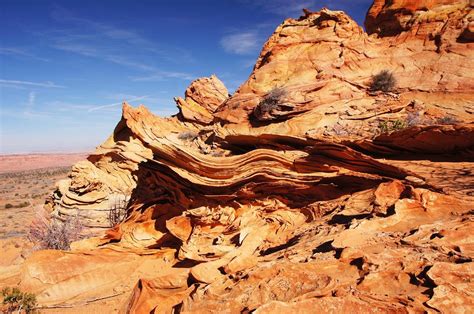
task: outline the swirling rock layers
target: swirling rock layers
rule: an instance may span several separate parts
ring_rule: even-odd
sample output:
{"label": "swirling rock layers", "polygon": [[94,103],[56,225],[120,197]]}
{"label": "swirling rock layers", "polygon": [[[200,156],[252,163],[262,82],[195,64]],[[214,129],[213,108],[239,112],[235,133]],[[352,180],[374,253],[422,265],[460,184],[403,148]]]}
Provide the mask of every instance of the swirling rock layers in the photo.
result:
{"label": "swirling rock layers", "polygon": [[[172,118],[155,117],[144,107],[123,106],[123,115],[112,136],[84,161],[75,165],[68,180],[60,182],[49,204],[54,218],[63,220],[74,214],[100,236],[74,243],[72,252],[41,251],[0,273],[0,282],[18,282],[22,288],[35,292],[43,306],[71,306],[88,310],[97,303],[104,309],[133,313],[183,312],[206,313],[215,311],[268,313],[281,312],[368,312],[412,313],[436,311],[473,312],[472,259],[474,255],[473,221],[474,181],[474,106],[470,26],[473,8],[467,1],[375,1],[369,12],[366,24],[370,36],[343,12],[325,9],[283,22],[265,44],[250,77],[230,98],[224,85],[215,76],[195,80],[186,91],[185,98],[176,98],[180,113]],[[391,93],[373,92],[369,87],[371,76],[386,68],[394,70],[398,88]],[[125,220],[111,229],[106,213],[117,199],[127,202]],[[266,108],[275,101],[278,107]]]}

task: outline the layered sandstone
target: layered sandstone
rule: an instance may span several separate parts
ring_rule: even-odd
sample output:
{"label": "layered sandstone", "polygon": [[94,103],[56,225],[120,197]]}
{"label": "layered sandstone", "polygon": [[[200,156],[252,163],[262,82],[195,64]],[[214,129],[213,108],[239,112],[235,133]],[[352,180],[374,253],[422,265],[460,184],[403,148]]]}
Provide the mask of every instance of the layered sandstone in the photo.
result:
{"label": "layered sandstone", "polygon": [[176,96],[175,101],[179,109],[179,115],[181,120],[193,122],[201,124],[210,124],[214,119],[213,114],[218,107],[228,98],[229,94],[224,84],[213,74],[210,78],[200,78],[192,82],[185,92],[185,98],[177,97]]}
{"label": "layered sandstone", "polygon": [[[472,274],[474,251],[473,187],[474,149],[473,45],[465,31],[471,20],[472,8],[467,1],[376,1],[369,12],[366,24],[372,35],[368,35],[345,12],[324,10],[284,21],[265,44],[250,77],[231,97],[216,76],[195,80],[186,91],[185,98],[176,98],[180,113],[172,118],[157,118],[144,107],[123,106],[123,115],[112,136],[84,161],[74,165],[69,180],[60,182],[49,204],[54,218],[63,220],[76,213],[92,230],[107,230],[103,235],[74,243],[72,252],[40,251],[0,272],[2,283],[17,283],[24,289],[35,292],[42,306],[71,306],[90,311],[90,304],[110,298],[115,310],[134,313],[173,312],[207,313],[216,311],[269,313],[360,312],[420,313],[433,311],[466,313],[474,311]],[[384,69],[392,70],[397,80],[397,89],[388,93],[370,91],[370,77]],[[116,198],[127,201],[127,219],[108,231],[107,213]],[[384,130],[381,126],[397,121],[405,123],[402,129]],[[393,20],[402,21],[399,28],[393,27]]]}

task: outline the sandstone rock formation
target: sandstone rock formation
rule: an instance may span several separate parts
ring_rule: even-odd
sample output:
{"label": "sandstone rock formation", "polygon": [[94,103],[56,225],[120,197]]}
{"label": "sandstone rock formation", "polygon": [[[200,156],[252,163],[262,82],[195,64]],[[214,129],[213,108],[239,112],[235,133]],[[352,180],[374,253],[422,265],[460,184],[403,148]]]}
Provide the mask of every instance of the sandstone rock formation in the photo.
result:
{"label": "sandstone rock formation", "polygon": [[177,104],[180,111],[179,115],[181,120],[199,123],[202,124],[210,124],[214,119],[213,114],[218,107],[228,98],[229,94],[224,84],[213,74],[210,78],[201,78],[194,81],[191,84],[186,90],[185,95],[185,100],[179,97],[175,98]]}
{"label": "sandstone rock formation", "polygon": [[[266,43],[249,78],[232,96],[215,76],[194,81],[182,98],[175,99],[181,112],[172,118],[157,118],[144,107],[123,106],[123,115],[112,136],[84,161],[75,165],[68,180],[60,183],[48,204],[57,220],[76,214],[93,230],[105,230],[105,234],[74,243],[72,252],[40,251],[0,271],[0,283],[17,283],[24,289],[37,293],[41,306],[71,306],[80,310],[103,309],[132,313],[209,312],[303,313],[326,312],[402,313],[443,312],[466,313],[474,311],[473,259],[474,255],[474,105],[473,44],[471,39],[472,6],[466,1],[375,1],[367,17],[368,36],[345,12],[324,10],[284,21]],[[397,89],[391,93],[372,92],[369,87],[371,76],[385,69],[392,70],[397,80]],[[126,220],[108,230],[107,213],[113,200],[119,198],[127,201]]]}
{"label": "sandstone rock formation", "polygon": [[468,0],[461,1],[443,0],[425,0],[409,1],[397,0],[393,1],[381,0],[375,0],[368,12],[366,17],[365,26],[369,34],[376,33],[380,36],[393,36],[407,31],[416,36],[424,37],[426,36],[439,37],[439,39],[444,36],[455,36],[456,40],[463,41],[467,39],[462,34],[466,31],[468,36],[472,31],[472,27],[473,17],[470,11],[470,3],[472,6],[472,1]]}

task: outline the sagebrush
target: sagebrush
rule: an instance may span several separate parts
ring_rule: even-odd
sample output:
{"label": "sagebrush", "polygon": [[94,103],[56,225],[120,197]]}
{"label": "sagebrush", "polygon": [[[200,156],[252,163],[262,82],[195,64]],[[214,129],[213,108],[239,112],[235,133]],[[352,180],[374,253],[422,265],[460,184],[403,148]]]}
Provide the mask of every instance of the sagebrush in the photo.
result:
{"label": "sagebrush", "polygon": [[185,131],[178,134],[178,139],[185,141],[192,140],[193,140],[198,137],[198,133],[193,131]]}
{"label": "sagebrush", "polygon": [[268,111],[274,108],[279,104],[281,103],[282,98],[286,95],[286,91],[282,88],[273,88],[263,99],[259,104],[260,108],[264,111]]}
{"label": "sagebrush", "polygon": [[19,288],[13,287],[15,288],[7,287],[1,290],[3,300],[2,303],[6,308],[2,308],[2,313],[21,313],[25,312],[28,313],[32,313],[36,312],[35,308],[37,304],[36,297],[33,293],[22,292]]}
{"label": "sagebrush", "polygon": [[22,208],[27,207],[31,205],[28,201],[23,201],[25,202],[22,202],[16,205],[14,205],[10,203],[5,204],[4,208],[6,209],[17,208]]}
{"label": "sagebrush", "polygon": [[286,93],[285,89],[277,87],[275,87],[264,97],[254,109],[253,115],[257,117],[264,115],[269,112],[278,107],[283,101],[282,99],[285,97]]}
{"label": "sagebrush", "polygon": [[35,243],[37,249],[70,250],[70,244],[75,241],[80,240],[83,229],[83,225],[78,216],[68,217],[63,220],[53,219],[50,218],[48,213],[44,210],[39,210],[30,227],[28,238]]}
{"label": "sagebrush", "polygon": [[447,115],[448,116],[445,116],[441,117],[436,120],[437,124],[441,124],[448,125],[455,124],[459,123],[459,121],[456,117]]}
{"label": "sagebrush", "polygon": [[371,91],[375,91],[390,92],[394,90],[396,85],[396,81],[395,77],[391,71],[387,70],[382,70],[377,74],[372,77],[372,80],[370,85],[370,89]]}

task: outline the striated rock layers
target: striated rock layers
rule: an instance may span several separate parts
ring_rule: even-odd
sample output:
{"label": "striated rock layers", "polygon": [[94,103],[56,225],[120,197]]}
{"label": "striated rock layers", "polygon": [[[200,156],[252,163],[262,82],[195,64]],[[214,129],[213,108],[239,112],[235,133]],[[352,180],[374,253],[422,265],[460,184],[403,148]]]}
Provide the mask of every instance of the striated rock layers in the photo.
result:
{"label": "striated rock layers", "polygon": [[[122,118],[111,137],[84,161],[75,165],[68,180],[60,182],[47,204],[57,220],[77,214],[88,227],[106,234],[74,243],[72,252],[41,251],[0,270],[0,282],[20,285],[23,289],[37,293],[41,306],[69,306],[85,311],[96,309],[134,313],[208,312],[303,313],[326,312],[391,313],[446,312],[463,313],[474,312],[474,215],[474,75],[471,4],[467,1],[375,1],[368,14],[366,24],[369,35],[343,12],[324,10],[284,21],[266,43],[249,78],[231,97],[217,76],[195,80],[186,91],[185,98],[175,98],[180,113],[168,119],[155,116],[142,106],[134,108],[124,103]],[[387,68],[397,79],[396,89],[387,94],[369,89],[372,76]],[[110,229],[106,214],[116,201],[126,202],[126,220]]]}

